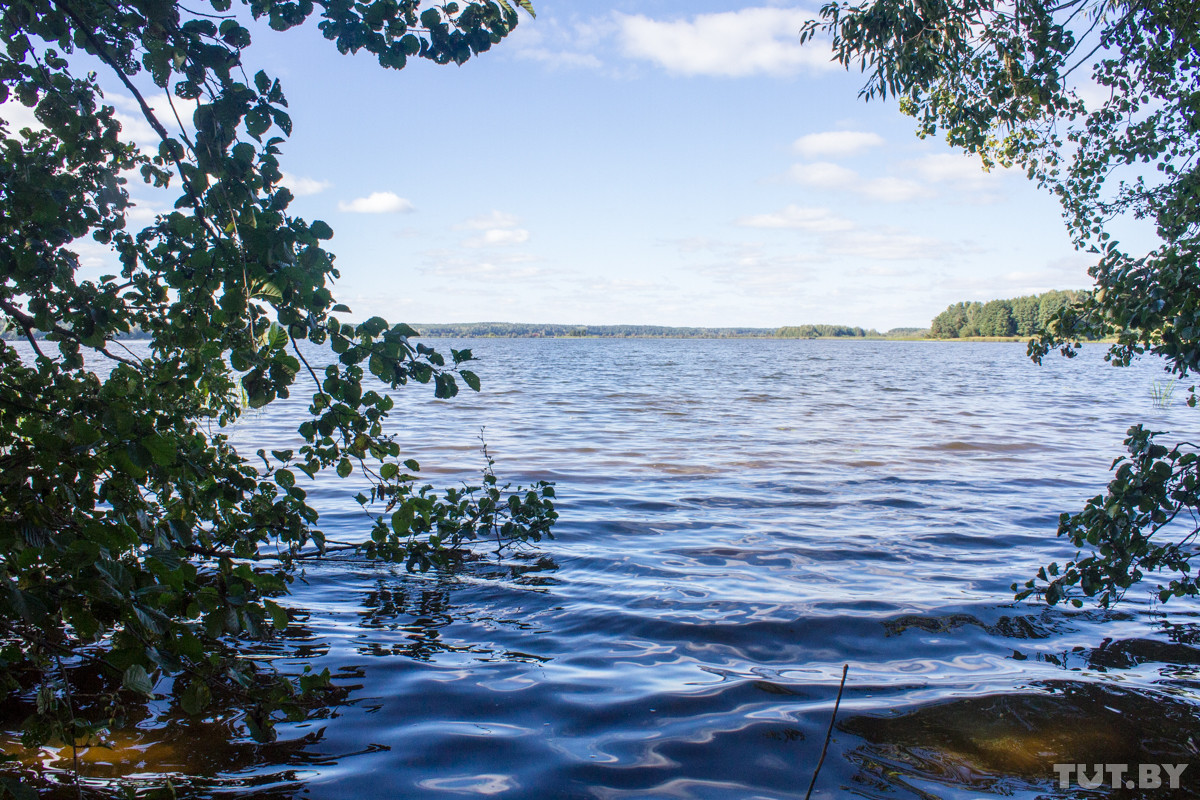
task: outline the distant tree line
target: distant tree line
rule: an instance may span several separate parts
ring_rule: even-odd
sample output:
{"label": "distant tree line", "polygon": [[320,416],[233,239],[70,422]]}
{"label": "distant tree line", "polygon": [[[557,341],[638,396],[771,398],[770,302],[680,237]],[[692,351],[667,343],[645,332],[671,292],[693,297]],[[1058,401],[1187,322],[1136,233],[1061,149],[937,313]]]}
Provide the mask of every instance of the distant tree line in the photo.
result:
{"label": "distant tree line", "polygon": [[863,338],[867,337],[880,338],[881,334],[873,329],[865,331],[863,328],[838,325],[818,324],[806,324],[797,326],[787,326],[777,329],[774,335],[778,338],[841,338],[850,337]]}
{"label": "distant tree line", "polygon": [[[48,336],[48,332],[40,330],[32,331],[27,335],[21,328],[13,324],[12,320],[0,314],[0,340],[26,340],[30,335],[36,340],[45,340]],[[129,331],[120,332],[112,337],[117,340],[144,339],[151,339],[151,334],[143,330],[136,324],[132,324]]]}
{"label": "distant tree line", "polygon": [[888,330],[884,335],[889,338],[912,338],[919,339],[928,337],[929,332],[929,328],[911,327],[896,327]]}
{"label": "distant tree line", "polygon": [[959,338],[977,336],[1034,336],[1058,310],[1075,302],[1084,292],[1072,290],[1053,290],[1042,294],[982,302],[960,302],[952,305],[933,319],[928,333],[929,338]]}
{"label": "distant tree line", "polygon": [[415,326],[423,337],[475,338],[484,337],[529,338],[586,337],[609,338],[883,338],[920,338],[927,334],[927,328],[896,328],[882,334],[876,330],[842,325],[808,324],[775,328],[729,327],[679,327],[644,325],[576,325],[488,322],[468,323],[421,324]]}
{"label": "distant tree line", "polygon": [[706,328],[702,327],[676,327],[645,325],[577,325],[489,322],[475,323],[421,324],[415,326],[422,336],[431,337],[475,338],[484,337],[526,338],[585,337],[618,338],[770,338],[776,335],[775,329],[740,327]]}

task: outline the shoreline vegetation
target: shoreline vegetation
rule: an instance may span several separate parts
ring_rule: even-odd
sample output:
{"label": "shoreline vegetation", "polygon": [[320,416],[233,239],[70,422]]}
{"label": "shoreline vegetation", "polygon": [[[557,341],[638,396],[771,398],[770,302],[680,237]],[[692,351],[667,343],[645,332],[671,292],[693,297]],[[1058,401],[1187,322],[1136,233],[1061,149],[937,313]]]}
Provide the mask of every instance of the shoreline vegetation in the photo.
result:
{"label": "shoreline vegetation", "polygon": [[[799,335],[776,328],[712,328],[624,325],[585,326],[575,325],[509,323],[460,323],[456,324],[413,324],[423,338],[508,338],[653,339],[810,339],[852,341],[899,341],[1028,342],[1028,337],[1006,336],[930,337],[928,328],[899,328],[881,332],[869,329],[860,334],[838,334],[832,333]],[[499,325],[505,326],[503,333],[491,329]],[[803,326],[808,327],[844,327],[840,326]]]}
{"label": "shoreline vegetation", "polygon": [[[641,328],[649,326],[578,326],[504,323],[522,332],[492,333],[479,332],[486,327],[490,327],[490,323],[459,323],[461,324],[413,325],[421,338],[470,339],[509,338],[620,339],[753,339],[776,340],[800,339],[813,340],[870,341],[1027,343],[1030,337],[1022,336],[986,336],[930,337],[927,329],[918,329],[918,333],[912,334],[890,330],[886,332],[869,331],[862,336],[844,335],[823,335],[807,336],[781,335],[777,329],[745,329],[734,334],[725,329],[654,327],[658,329],[655,333],[625,332],[626,328]],[[138,331],[117,338],[123,341],[149,340],[150,336]],[[26,337],[5,332],[0,338],[6,341],[24,341]],[[586,333],[569,332],[563,333],[545,330],[558,328],[587,329]]]}
{"label": "shoreline vegetation", "polygon": [[[1072,290],[1056,291],[1036,295],[982,302],[975,301],[954,303],[933,319],[929,327],[896,327],[883,332],[855,326],[824,324],[807,324],[767,328],[743,327],[686,327],[632,324],[596,325],[496,322],[450,323],[425,323],[412,325],[421,338],[660,338],[683,339],[812,339],[922,341],[1025,342],[1035,335],[1061,309],[1078,301],[1086,293]],[[148,339],[149,335],[138,329],[117,338],[129,340]],[[3,339],[24,338],[11,328],[2,332]]]}

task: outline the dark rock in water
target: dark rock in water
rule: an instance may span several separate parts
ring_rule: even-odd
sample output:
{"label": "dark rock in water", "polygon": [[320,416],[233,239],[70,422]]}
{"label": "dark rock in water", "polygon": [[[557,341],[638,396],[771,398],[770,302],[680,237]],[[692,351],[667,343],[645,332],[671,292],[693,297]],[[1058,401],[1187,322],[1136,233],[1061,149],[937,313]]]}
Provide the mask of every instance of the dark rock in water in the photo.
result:
{"label": "dark rock in water", "polygon": [[999,694],[934,703],[903,714],[885,717],[861,716],[848,719],[839,727],[869,741],[857,754],[860,763],[889,762],[892,769],[902,764],[913,777],[981,785],[1006,776],[1047,783],[1055,780],[1054,764],[1124,764],[1192,762],[1196,757],[1194,742],[1200,742],[1200,723],[1192,706],[1162,695],[1123,691],[1095,684],[1058,682],[1046,685],[1047,693]]}

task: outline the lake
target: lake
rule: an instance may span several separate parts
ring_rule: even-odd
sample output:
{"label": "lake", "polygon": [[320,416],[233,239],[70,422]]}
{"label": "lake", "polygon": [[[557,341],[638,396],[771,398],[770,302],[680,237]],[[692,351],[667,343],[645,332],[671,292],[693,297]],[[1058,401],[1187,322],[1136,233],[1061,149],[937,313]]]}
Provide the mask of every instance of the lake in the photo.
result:
{"label": "lake", "polygon": [[[1101,491],[1128,427],[1137,422],[1194,439],[1197,425],[1182,385],[1167,404],[1153,402],[1151,388],[1166,375],[1155,361],[1111,369],[1096,344],[1071,361],[1053,355],[1040,368],[1027,360],[1024,344],[781,340],[430,340],[440,349],[473,347],[484,391],[436,402],[430,387],[410,386],[396,394],[395,422],[405,457],[417,457],[430,481],[445,487],[479,475],[481,428],[502,481],[554,480],[561,517],[554,540],[500,561],[487,555],[456,576],[416,575],[347,558],[310,566],[289,601],[297,616],[280,648],[285,666],[329,667],[348,694],[343,704],[279,728],[279,742],[256,746],[234,713],[198,724],[162,713],[85,755],[83,773],[95,788],[162,786],[167,775],[180,796],[459,798],[804,798],[824,742],[845,664],[850,670],[814,798],[1200,797],[1200,618],[1197,604],[1149,603],[1149,584],[1136,587],[1114,612],[1013,602],[1009,584],[1075,552],[1054,537],[1057,517]],[[1164,795],[1059,788],[1054,763],[1189,763],[1182,790]],[[363,538],[370,524],[352,498],[359,485],[334,479],[311,484],[309,496],[331,538]],[[295,398],[245,416],[233,438],[247,449],[288,446],[307,401]]]}

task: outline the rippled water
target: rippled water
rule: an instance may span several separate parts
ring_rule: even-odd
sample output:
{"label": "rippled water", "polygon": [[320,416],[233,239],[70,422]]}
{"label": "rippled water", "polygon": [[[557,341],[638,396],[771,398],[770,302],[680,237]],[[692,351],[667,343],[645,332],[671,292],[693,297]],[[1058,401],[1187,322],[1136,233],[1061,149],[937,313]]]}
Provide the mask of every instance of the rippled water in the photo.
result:
{"label": "rippled water", "polygon": [[[457,577],[422,576],[347,560],[312,567],[294,592],[293,661],[330,668],[350,690],[346,703],[303,723],[282,725],[275,745],[252,745],[234,717],[203,727],[163,718],[128,734],[127,749],[91,752],[83,772],[96,785],[116,777],[149,785],[170,773],[178,791],[314,797],[803,798],[816,765],[845,663],[850,675],[814,798],[1136,797],[1161,795],[1058,789],[1053,763],[1190,763],[1181,791],[1160,796],[1200,797],[1200,723],[1197,719],[1200,624],[1195,605],[1150,606],[1141,587],[1118,612],[1071,611],[1012,601],[1009,586],[1051,559],[1071,556],[1053,536],[1057,517],[1099,491],[1127,428],[1136,422],[1195,436],[1196,415],[1178,394],[1164,409],[1151,402],[1151,385],[1165,374],[1152,362],[1119,371],[1103,364],[1101,347],[1034,367],[1020,345],[756,340],[486,340],[437,343],[440,349],[470,345],[480,357],[484,392],[442,403],[421,386],[397,394],[401,443],[439,484],[471,479],[482,465],[477,439],[481,427],[503,479],[556,481],[561,517],[556,539],[517,559],[480,561]],[[332,480],[309,491],[331,537],[362,536],[367,525],[345,482]],[[287,445],[301,400],[246,418],[236,437],[252,447]]]}

